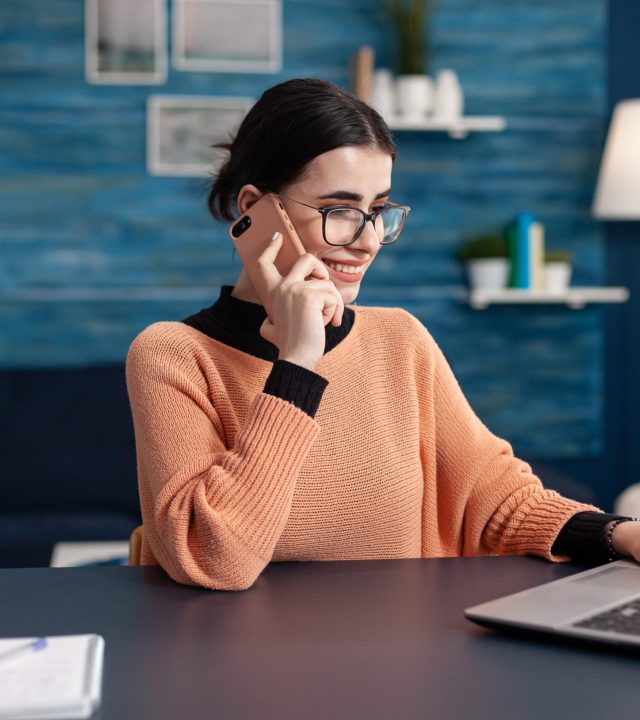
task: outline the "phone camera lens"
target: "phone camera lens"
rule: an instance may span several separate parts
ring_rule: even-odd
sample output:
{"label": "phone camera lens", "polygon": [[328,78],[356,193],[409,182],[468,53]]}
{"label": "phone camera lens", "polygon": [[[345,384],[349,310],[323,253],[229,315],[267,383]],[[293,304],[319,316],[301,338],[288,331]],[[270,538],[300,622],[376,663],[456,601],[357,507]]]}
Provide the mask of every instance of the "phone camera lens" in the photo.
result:
{"label": "phone camera lens", "polygon": [[243,234],[251,225],[251,218],[248,216],[243,217],[231,228],[231,233],[234,238],[237,238]]}

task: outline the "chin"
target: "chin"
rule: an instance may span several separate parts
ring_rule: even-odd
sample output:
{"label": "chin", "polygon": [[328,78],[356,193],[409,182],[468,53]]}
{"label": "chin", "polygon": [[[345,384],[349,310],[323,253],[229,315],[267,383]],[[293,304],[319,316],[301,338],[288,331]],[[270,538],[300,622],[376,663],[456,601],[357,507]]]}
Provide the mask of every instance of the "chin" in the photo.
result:
{"label": "chin", "polygon": [[339,289],[339,291],[345,305],[353,303],[357,297],[359,292],[360,286],[359,284],[354,287],[352,286]]}

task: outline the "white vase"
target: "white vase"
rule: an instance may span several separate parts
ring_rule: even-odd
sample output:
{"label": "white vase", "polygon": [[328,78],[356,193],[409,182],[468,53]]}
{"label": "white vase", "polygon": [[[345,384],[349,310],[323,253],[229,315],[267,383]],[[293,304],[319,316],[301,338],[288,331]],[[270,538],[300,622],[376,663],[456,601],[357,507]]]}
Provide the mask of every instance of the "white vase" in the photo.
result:
{"label": "white vase", "polygon": [[544,266],[544,285],[545,291],[552,293],[562,293],[569,287],[572,270],[571,264],[566,262],[547,262]]}
{"label": "white vase", "polygon": [[395,101],[394,80],[391,71],[387,69],[380,69],[375,72],[373,77],[371,105],[385,120],[389,120],[395,113]]}
{"label": "white vase", "polygon": [[397,78],[395,85],[396,109],[398,114],[405,120],[423,121],[433,108],[434,87],[432,79],[425,75],[402,75]]}
{"label": "white vase", "polygon": [[510,267],[510,261],[506,258],[484,258],[467,261],[466,265],[468,274],[469,282],[472,289],[502,290],[506,288],[508,282]]}
{"label": "white vase", "polygon": [[464,103],[463,92],[456,73],[448,68],[440,71],[437,75],[434,94],[434,118],[445,121],[455,120],[462,116],[464,107]]}

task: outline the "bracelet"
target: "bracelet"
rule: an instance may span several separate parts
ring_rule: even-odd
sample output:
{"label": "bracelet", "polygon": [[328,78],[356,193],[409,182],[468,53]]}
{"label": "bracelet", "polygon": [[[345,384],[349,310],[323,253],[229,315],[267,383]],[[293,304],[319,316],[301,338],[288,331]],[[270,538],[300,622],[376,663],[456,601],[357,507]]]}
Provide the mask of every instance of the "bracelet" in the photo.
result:
{"label": "bracelet", "polygon": [[637,518],[629,517],[624,517],[617,519],[610,524],[606,534],[606,543],[608,554],[608,562],[612,562],[621,558],[622,556],[614,549],[612,536],[614,529],[620,524],[629,521],[637,521]]}

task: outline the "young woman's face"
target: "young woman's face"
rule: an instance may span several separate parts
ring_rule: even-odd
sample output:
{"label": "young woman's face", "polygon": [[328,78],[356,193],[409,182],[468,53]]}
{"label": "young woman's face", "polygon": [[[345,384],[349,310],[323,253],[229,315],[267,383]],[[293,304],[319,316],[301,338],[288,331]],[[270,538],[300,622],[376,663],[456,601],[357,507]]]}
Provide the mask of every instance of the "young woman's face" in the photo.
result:
{"label": "young woman's face", "polygon": [[346,304],[353,302],[358,294],[362,279],[381,247],[378,237],[371,222],[367,222],[362,232],[356,241],[346,246],[335,246],[327,244],[323,237],[321,213],[297,203],[303,203],[319,208],[338,205],[358,208],[368,213],[381,208],[389,196],[391,184],[392,157],[376,147],[358,146],[345,146],[325,153],[313,159],[303,178],[282,189],[282,201],[306,250],[318,258],[328,267],[330,276]]}

